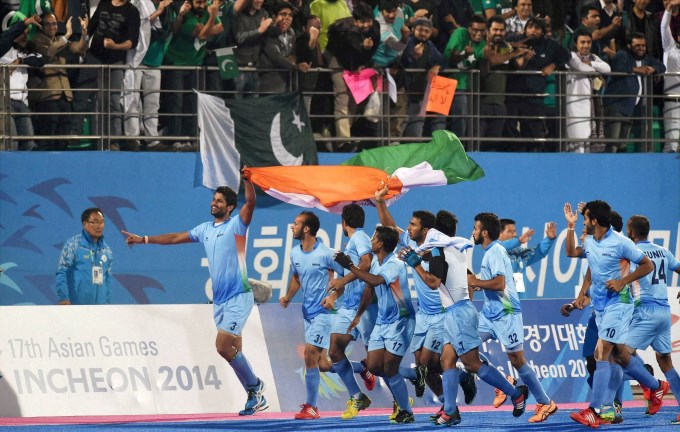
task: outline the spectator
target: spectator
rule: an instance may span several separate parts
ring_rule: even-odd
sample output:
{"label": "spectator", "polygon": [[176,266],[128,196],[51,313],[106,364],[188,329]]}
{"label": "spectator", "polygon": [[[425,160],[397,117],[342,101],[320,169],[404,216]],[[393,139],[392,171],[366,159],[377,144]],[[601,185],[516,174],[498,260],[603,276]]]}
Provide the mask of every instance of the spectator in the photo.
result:
{"label": "spectator", "polygon": [[[88,25],[87,33],[93,36],[86,60],[87,64],[101,64],[111,66],[103,69],[98,88],[104,89],[104,100],[100,101],[100,108],[110,116],[104,120],[103,133],[112,137],[118,137],[123,135],[122,120],[122,107],[120,101],[124,74],[125,70],[121,66],[125,64],[127,51],[136,47],[138,42],[140,25],[140,15],[138,9],[127,0],[101,1]],[[109,150],[119,150],[121,143],[117,142],[117,138],[113,138]],[[135,146],[129,143],[123,143],[123,149],[138,150]]]}
{"label": "spectator", "polygon": [[[525,30],[526,46],[533,54],[521,64],[521,68],[528,71],[540,71],[540,75],[536,74],[513,75],[508,79],[507,90],[508,95],[507,100],[509,123],[509,130],[512,136],[525,138],[542,139],[546,137],[546,127],[544,121],[538,117],[543,116],[544,106],[544,99],[539,94],[543,93],[546,87],[546,77],[550,76],[557,68],[563,68],[570,58],[569,52],[554,40],[545,37],[546,31],[546,25],[544,20],[539,18],[530,18],[527,22]],[[535,142],[528,147],[520,145],[516,148],[521,151],[527,150],[536,151],[543,150],[543,144]],[[515,128],[518,122],[520,127],[519,131]]]}
{"label": "spectator", "polygon": [[460,138],[469,137],[469,100],[471,89],[471,74],[466,71],[480,68],[478,59],[483,58],[486,44],[486,21],[476,14],[468,28],[458,28],[453,32],[444,52],[445,65],[447,69],[458,69],[462,72],[449,75],[458,81],[455,95],[450,113],[450,130]]}
{"label": "spectator", "polygon": [[[28,104],[28,93],[27,89],[28,75],[28,70],[25,68],[9,68],[10,110],[11,114],[10,119],[10,137],[34,137],[34,132],[33,125]],[[27,29],[16,38],[13,45],[0,59],[0,64],[15,65],[23,64],[34,67],[41,67],[45,64],[42,56],[31,55],[26,51],[28,27]],[[31,139],[27,140],[12,140],[11,144],[12,150],[33,150],[36,146],[35,142]]]}
{"label": "spectator", "polygon": [[526,25],[529,19],[533,16],[532,5],[532,0],[513,0],[513,7],[515,14],[506,20],[506,40],[513,42],[519,41],[524,38]]}
{"label": "spectator", "polygon": [[666,8],[661,21],[661,33],[664,52],[664,62],[666,69],[670,74],[666,75],[664,79],[664,90],[666,97],[664,105],[664,122],[665,138],[670,141],[664,143],[663,152],[677,152],[680,140],[680,74],[680,40],[680,33],[674,36],[671,27],[673,12],[677,15],[680,8],[680,0],[673,0],[665,3]]}
{"label": "spectator", "polygon": [[[438,75],[444,59],[442,55],[431,40],[433,24],[428,18],[417,18],[413,24],[413,34],[410,35],[402,56],[402,65],[406,68],[422,69],[426,72],[411,72],[406,75],[406,89],[408,93],[408,102],[407,111],[408,121],[404,133],[405,137],[422,137],[425,117],[420,116],[421,106],[426,102],[423,97],[429,80],[433,79]],[[445,129],[445,120],[443,116],[437,115],[430,130]]]}
{"label": "spectator", "polygon": [[101,210],[97,208],[89,208],[82,213],[81,218],[83,229],[81,233],[73,237],[66,242],[62,249],[56,273],[56,288],[58,300],[61,305],[83,305],[112,304],[112,274],[111,270],[113,258],[112,252],[105,240],[103,234],[105,225],[104,216]]}
{"label": "spectator", "polygon": [[[570,70],[580,72],[579,74],[567,74],[567,135],[569,139],[575,141],[567,143],[567,150],[579,153],[584,153],[586,149],[584,142],[579,140],[587,140],[592,134],[592,121],[594,117],[593,101],[592,97],[594,80],[603,81],[602,77],[592,75],[597,74],[609,73],[611,69],[609,65],[590,51],[593,44],[592,37],[588,30],[580,27],[574,34],[575,48],[571,53],[571,59],[568,64]],[[596,86],[594,90],[599,90]]]}
{"label": "spectator", "polygon": [[[55,15],[51,13],[45,13],[42,17],[42,29],[28,45],[28,50],[42,55],[47,66],[43,69],[42,73],[36,73],[29,77],[29,103],[35,112],[47,113],[36,117],[34,123],[37,134],[49,136],[60,135],[68,135],[73,132],[72,103],[74,96],[66,69],[58,66],[66,64],[65,56],[67,52],[79,55],[85,55],[89,38],[87,33],[88,19],[79,19],[82,29],[80,42],[70,42],[72,27],[72,18],[66,22],[66,34],[60,37],[56,37],[57,29],[57,21]],[[37,142],[39,150],[66,150],[68,140],[47,140]]]}
{"label": "spectator", "polygon": [[626,50],[619,51],[612,60],[611,65],[612,72],[621,72],[629,75],[613,75],[609,77],[605,88],[603,101],[605,116],[605,138],[617,140],[608,144],[608,152],[618,152],[623,150],[627,144],[632,126],[631,118],[636,110],[639,114],[644,104],[645,95],[643,89],[649,91],[651,86],[643,86],[642,77],[665,72],[665,66],[659,60],[646,53],[646,36],[641,33],[635,33],[630,36],[630,41]]}
{"label": "spectator", "polygon": [[[318,17],[313,15],[309,16],[301,34],[296,39],[296,58],[299,63],[308,63],[311,68],[319,68],[323,63],[322,54],[319,43],[320,28],[321,24]],[[309,71],[298,75],[298,87],[303,94],[304,100],[308,113],[311,112],[312,93],[317,89],[318,72]]]}
{"label": "spectator", "polygon": [[[126,87],[125,102],[125,133],[129,136],[140,136],[140,116],[144,130],[144,136],[148,139],[145,151],[167,151],[169,147],[158,140],[158,116],[160,97],[161,73],[158,67],[162,65],[168,41],[171,11],[165,13],[166,8],[172,4],[172,0],[132,0],[135,5],[140,12],[140,39],[137,48],[128,51],[127,63],[132,65],[137,69],[126,71],[125,81]],[[139,68],[140,64],[145,67]]]}
{"label": "spectator", "polygon": [[[623,9],[618,6],[616,1],[612,0],[600,0],[589,3],[598,8],[600,20],[600,29],[611,28],[612,24],[619,23],[618,28],[600,40],[601,47],[614,45],[614,53],[619,50],[625,48],[626,39],[625,32],[623,28]],[[612,58],[613,54],[609,57]]]}
{"label": "spectator", "polygon": [[634,0],[633,6],[626,14],[627,19],[625,25],[625,34],[627,39],[634,33],[641,33],[645,35],[647,47],[647,53],[657,59],[662,59],[662,52],[660,36],[660,25],[655,16],[647,10],[650,0]]}
{"label": "spectator", "polygon": [[[674,40],[677,40],[680,35],[680,7],[672,7],[670,14],[670,27],[672,36]],[[664,14],[672,0],[663,0],[664,10],[657,13],[656,18],[660,23]],[[663,33],[663,26],[660,31]]]}
{"label": "spectator", "polygon": [[[236,12],[233,25],[233,31],[237,42],[236,55],[237,62],[240,68],[246,67],[251,68],[257,67],[261,50],[264,40],[264,34],[271,25],[273,20],[266,11],[262,8],[263,0],[250,0],[248,7],[243,11]],[[237,97],[254,97],[259,90],[260,84],[257,71],[242,71],[235,80],[236,93]]]}
{"label": "spectator", "polygon": [[[266,70],[260,72],[260,91],[264,93],[278,93],[291,91],[292,71],[299,69],[303,73],[309,71],[310,64],[304,63],[295,64],[295,33],[291,26],[293,19],[293,6],[289,3],[282,1],[274,5],[274,21],[272,26],[268,29],[259,61],[259,67]],[[269,70],[265,69],[283,69],[286,71]]]}
{"label": "spectator", "polygon": [[419,18],[427,18],[432,22],[431,38],[436,41],[439,31],[439,20],[437,8],[437,3],[433,0],[406,0],[402,6],[401,5],[403,11],[405,5],[406,6],[410,7],[414,14],[411,20],[406,19],[406,24],[410,27],[414,26],[414,21]]}
{"label": "spectator", "polygon": [[316,16],[320,19],[321,25],[319,40],[320,47],[322,52],[326,50],[329,37],[328,33],[330,26],[338,20],[352,16],[349,8],[345,0],[313,0],[310,5],[310,13]]}
{"label": "spectator", "polygon": [[[205,0],[192,0],[192,4],[186,1],[182,4],[177,17],[172,26],[173,37],[168,47],[165,57],[165,64],[176,66],[203,66],[206,51],[205,45],[208,38],[219,33],[222,29],[216,26],[220,23],[217,14],[222,2],[216,0],[208,8]],[[168,91],[165,101],[167,105],[167,113],[173,115],[182,114],[170,120],[166,128],[166,135],[174,137],[180,136],[195,137],[197,133],[197,96],[193,91],[197,86],[197,70],[180,70],[174,69],[167,71],[165,77]],[[192,151],[196,148],[189,142],[177,140],[172,145],[172,150],[177,151]]]}
{"label": "spectator", "polygon": [[438,10],[438,15],[440,20],[439,31],[439,41],[438,46],[442,51],[448,42],[453,31],[459,27],[463,27],[467,28],[470,24],[471,20],[474,15],[474,11],[468,0],[442,0]]}
{"label": "spectator", "polygon": [[512,4],[511,0],[482,0],[483,15],[486,19],[490,19],[491,17],[497,15],[501,16],[505,21],[516,14],[516,11],[512,8]]}
{"label": "spectator", "polygon": [[[592,34],[592,46],[591,53],[600,57],[613,58],[616,52],[616,45],[614,41],[622,30],[622,16],[613,16],[610,26],[604,27],[601,26],[600,8],[592,4],[586,4],[580,10],[580,24],[576,31],[581,28],[587,29]],[[573,37],[571,46],[575,44],[575,37]],[[573,50],[574,46],[569,47]]]}
{"label": "spectator", "polygon": [[[334,113],[336,121],[336,136],[341,140],[349,141],[351,137],[351,125],[354,120],[352,116],[357,110],[356,104],[343,78],[343,71],[357,72],[369,66],[380,42],[380,25],[374,20],[370,6],[361,2],[355,6],[351,17],[339,19],[329,27],[328,34],[327,57],[329,57],[328,67],[333,70],[331,78],[335,97],[334,108]],[[341,148],[336,146],[335,151]]]}

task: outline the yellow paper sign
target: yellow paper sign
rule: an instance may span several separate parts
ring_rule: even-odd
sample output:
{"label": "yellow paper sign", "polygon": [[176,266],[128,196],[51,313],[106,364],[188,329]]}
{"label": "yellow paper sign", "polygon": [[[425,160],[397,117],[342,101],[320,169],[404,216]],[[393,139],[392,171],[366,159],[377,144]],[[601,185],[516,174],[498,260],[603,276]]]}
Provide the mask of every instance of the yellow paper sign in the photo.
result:
{"label": "yellow paper sign", "polygon": [[444,115],[448,117],[458,82],[457,80],[439,76],[437,76],[430,82],[427,94],[427,99],[426,112],[435,112]]}

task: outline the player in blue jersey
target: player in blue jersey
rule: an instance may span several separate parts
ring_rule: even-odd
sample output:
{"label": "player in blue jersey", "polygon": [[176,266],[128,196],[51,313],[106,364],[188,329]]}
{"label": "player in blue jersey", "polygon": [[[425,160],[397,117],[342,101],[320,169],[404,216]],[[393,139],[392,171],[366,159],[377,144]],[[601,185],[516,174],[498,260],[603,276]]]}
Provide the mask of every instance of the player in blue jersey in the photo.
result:
{"label": "player in blue jersey", "polygon": [[[523,348],[524,332],[521,308],[514,281],[511,263],[506,250],[499,244],[500,222],[494,213],[481,213],[476,215],[473,235],[475,244],[483,246],[485,252],[482,260],[480,278],[472,274],[468,274],[468,285],[483,291],[484,303],[479,320],[479,333],[482,341],[497,339],[504,346],[510,362],[535,398],[537,403],[535,412],[528,422],[542,422],[558,410],[557,406],[546,394],[534,371],[526,362]],[[521,395],[526,404],[527,393]]]}
{"label": "player in blue jersey", "polygon": [[208,261],[213,293],[214,320],[218,331],[216,342],[217,352],[229,363],[248,395],[244,410],[240,411],[239,415],[252,415],[269,407],[264,396],[265,383],[256,376],[242,351],[242,338],[241,334],[254,303],[253,294],[247,276],[245,253],[247,229],[252,219],[256,198],[252,183],[244,178],[245,203],[235,217],[230,217],[237,204],[237,193],[226,186],[220,187],[215,191],[211,204],[211,214],[214,218],[213,222],[206,222],[188,231],[151,236],[142,236],[123,231],[128,245],[139,244],[151,244],[170,245],[197,242],[203,243]]}
{"label": "player in blue jersey", "polygon": [[[613,404],[616,390],[620,384],[624,371],[643,385],[653,389],[649,397],[649,409],[651,414],[659,410],[663,396],[670,389],[666,381],[657,381],[645,368],[638,356],[631,356],[625,346],[629,331],[629,327],[633,312],[633,303],[628,285],[654,270],[652,263],[631,240],[615,232],[611,226],[611,207],[604,201],[598,200],[587,203],[583,209],[584,224],[589,235],[584,241],[584,249],[589,266],[581,291],[574,305],[581,310],[585,304],[585,293],[588,289],[595,313],[598,330],[598,340],[595,352],[596,364],[593,380],[593,390],[588,408],[570,415],[573,420],[582,424],[595,427],[624,420],[617,414]],[[622,368],[610,368],[610,360],[616,361]],[[629,269],[631,263],[638,264],[636,270],[631,273]]]}
{"label": "player in blue jersey", "polygon": [[[416,326],[409,350],[415,356],[416,368],[401,367],[400,374],[411,381],[415,386],[416,397],[422,397],[426,383],[437,397],[442,401],[443,395],[440,359],[444,336],[444,314],[440,298],[436,290],[430,289],[424,281],[416,274],[413,278],[418,299],[418,311],[416,317]],[[420,210],[414,211],[406,232],[397,226],[385,203],[385,196],[389,189],[385,187],[375,193],[375,203],[381,225],[396,228],[400,235],[400,246],[415,249],[425,240],[428,230],[433,227],[435,220],[435,215],[426,210]],[[428,264],[426,261],[423,265],[427,271]]]}
{"label": "player in blue jersey", "polygon": [[355,266],[350,257],[341,252],[336,255],[336,261],[364,281],[366,285],[357,314],[346,331],[349,333],[359,324],[361,317],[375,294],[378,299],[378,317],[369,342],[367,364],[372,374],[384,377],[400,409],[391,423],[411,423],[415,420],[410,406],[408,392],[403,378],[399,373],[399,365],[408,348],[414,329],[414,312],[407,283],[405,265],[397,257],[394,251],[398,243],[399,233],[392,227],[378,226],[371,240],[371,250],[374,255],[369,273]]}
{"label": "player in blue jersey", "polygon": [[[364,283],[348,270],[345,270],[344,277],[331,280],[328,296],[323,301],[322,305],[328,309],[332,309],[338,299],[342,297],[342,305],[331,318],[330,358],[333,363],[333,370],[339,375],[350,395],[346,411],[342,413],[341,418],[346,420],[356,417],[359,411],[368,408],[371,403],[370,398],[360,391],[354,374],[359,372],[366,386],[369,391],[375,387],[375,378],[365,366],[364,362],[350,362],[345,353],[346,348],[352,340],[356,340],[360,334],[366,347],[377,316],[377,303],[373,302],[368,309],[375,309],[375,313],[364,313],[359,326],[351,334],[347,334],[347,328],[356,315],[364,289]],[[343,207],[341,218],[343,234],[349,238],[344,251],[352,260],[355,265],[361,269],[366,271],[370,270],[372,258],[370,238],[363,229],[365,218],[364,210],[356,204],[350,204]],[[362,327],[364,332],[360,331]]]}
{"label": "player in blue jersey", "polygon": [[[646,216],[634,215],[627,221],[627,235],[650,260],[653,266],[653,271],[633,283],[634,303],[635,307],[626,344],[631,355],[635,355],[637,350],[643,350],[650,346],[654,349],[658,363],[668,382],[676,399],[680,402],[680,377],[674,368],[671,356],[672,350],[670,329],[671,325],[671,315],[667,289],[668,281],[673,272],[680,274],[680,263],[669,250],[647,240],[651,226]],[[643,388],[644,392],[649,392],[650,388]],[[680,422],[680,414],[676,420]]]}
{"label": "player in blue jersey", "polygon": [[291,228],[294,239],[299,240],[301,244],[293,247],[290,254],[291,266],[291,278],[286,295],[280,298],[280,305],[285,308],[301,288],[303,296],[303,304],[302,309],[305,327],[305,347],[304,354],[307,400],[301,407],[301,411],[295,415],[295,419],[303,420],[320,419],[317,403],[320,378],[320,372],[328,372],[332,366],[327,354],[330,343],[331,312],[322,306],[329,283],[335,270],[342,270],[334,261],[334,251],[317,239],[316,235],[320,227],[319,219],[313,212],[303,211],[295,218]]}

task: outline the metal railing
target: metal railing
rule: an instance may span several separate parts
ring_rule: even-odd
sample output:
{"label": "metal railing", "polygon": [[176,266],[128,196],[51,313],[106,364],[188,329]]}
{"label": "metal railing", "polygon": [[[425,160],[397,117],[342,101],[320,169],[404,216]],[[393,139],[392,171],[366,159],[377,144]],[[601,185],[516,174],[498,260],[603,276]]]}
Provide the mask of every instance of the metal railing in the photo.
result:
{"label": "metal railing", "polygon": [[[553,74],[553,91],[531,94],[504,93],[504,98],[521,102],[525,98],[552,98],[552,104],[534,116],[525,116],[520,119],[508,119],[508,115],[496,117],[506,119],[506,125],[522,120],[535,120],[545,125],[548,132],[545,137],[537,138],[505,135],[498,137],[480,136],[481,124],[492,117],[480,115],[481,100],[485,96],[498,96],[491,93],[480,93],[480,71],[466,71],[471,88],[466,93],[468,97],[468,110],[462,116],[469,132],[459,136],[468,151],[483,151],[503,147],[504,151],[522,150],[527,151],[566,151],[576,143],[582,143],[587,148],[622,143],[617,139],[602,137],[596,133],[588,138],[570,138],[567,133],[567,79],[585,74],[573,71],[558,71]],[[107,134],[113,119],[118,114],[102,108],[102,101],[109,100],[110,82],[84,87],[72,84],[72,91],[82,99],[86,96],[92,108],[76,112],[50,113],[33,110],[27,114],[35,125],[48,115],[76,119],[77,128],[70,134],[21,136],[12,133],[11,116],[19,114],[12,111],[10,100],[10,87],[10,74],[13,69],[26,66],[0,65],[0,94],[2,101],[0,116],[0,150],[16,150],[20,141],[33,141],[37,143],[58,140],[69,143],[65,148],[100,150],[114,150],[118,143],[125,150],[127,144],[153,140],[167,143],[182,142],[194,143],[193,150],[197,150],[198,130],[190,135],[171,136],[160,133],[158,137]],[[637,113],[628,119],[635,124],[632,135],[628,140],[628,151],[657,152],[666,144],[673,141],[663,136],[663,110],[653,108],[669,97],[680,102],[680,94],[667,95],[654,93],[657,76],[642,76],[642,99]],[[359,148],[389,145],[404,142],[428,141],[430,136],[396,136],[392,124],[408,121],[408,116],[402,112],[397,112],[393,103],[388,100],[386,80],[383,80],[382,112],[371,136],[362,135],[352,136],[351,140],[360,143]],[[192,71],[197,90],[227,99],[245,96],[229,88],[224,88],[216,67],[163,67],[158,68],[163,76],[168,71],[177,70]],[[336,138],[332,132],[335,120],[332,110],[320,110],[312,108],[309,116],[316,129],[315,138],[320,149],[333,148],[346,139]],[[332,107],[333,91],[329,77],[334,70],[319,68],[309,71],[318,75],[320,85],[314,91],[305,91],[302,95],[325,102]],[[169,90],[161,86],[161,108],[158,114],[161,125],[159,129],[180,118],[197,117],[196,112],[167,113],[162,98],[171,92],[178,92],[187,97],[193,97],[193,89]],[[103,77],[110,77],[109,69],[131,69],[127,66],[91,65],[54,65],[70,73],[90,69],[96,71],[97,79],[93,83],[102,83]],[[275,71],[288,74],[288,91],[299,91],[299,72]],[[586,122],[590,117],[595,125],[613,119],[602,116],[593,116],[588,111],[581,116]],[[517,75],[540,75],[532,71],[499,72],[491,71],[486,79],[498,74]],[[273,70],[241,68],[242,72],[265,72]],[[360,106],[359,113],[348,116],[355,120],[364,118]],[[413,94],[400,89],[399,96],[404,99]],[[607,98],[611,95],[578,95],[594,98]],[[443,118],[427,113],[425,121]],[[407,69],[405,73],[423,73],[422,70]],[[46,90],[29,88],[29,91],[39,93]],[[445,76],[459,72],[446,70]],[[444,120],[447,126],[452,117],[448,116]],[[50,71],[50,65],[46,65],[42,72]],[[143,89],[133,90],[142,93]]]}

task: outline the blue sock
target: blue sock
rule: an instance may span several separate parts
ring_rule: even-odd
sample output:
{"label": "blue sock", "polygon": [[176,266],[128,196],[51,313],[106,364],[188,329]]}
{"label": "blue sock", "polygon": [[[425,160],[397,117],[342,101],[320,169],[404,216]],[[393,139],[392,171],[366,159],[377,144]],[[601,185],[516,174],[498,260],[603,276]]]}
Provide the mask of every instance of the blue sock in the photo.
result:
{"label": "blue sock", "polygon": [[458,369],[454,367],[445,371],[442,376],[444,395],[444,410],[447,415],[453,415],[457,409],[456,400],[459,382],[459,375],[460,373]]}
{"label": "blue sock", "polygon": [[352,396],[360,392],[360,389],[356,380],[354,372],[350,364],[349,360],[345,358],[341,361],[333,365],[335,369],[348,391],[350,396]]}
{"label": "blue sock", "polygon": [[483,363],[477,374],[481,380],[495,388],[497,388],[513,399],[519,396],[520,393],[495,367],[484,364]]}
{"label": "blue sock", "polygon": [[360,373],[364,371],[365,367],[363,363],[362,362],[352,361],[350,363],[352,367],[354,373]]}
{"label": "blue sock", "polygon": [[656,390],[659,386],[659,381],[650,374],[645,368],[643,363],[637,355],[631,355],[629,364],[627,368],[623,368],[625,372],[639,382],[640,384],[645,386],[652,390]]}
{"label": "blue sock", "polygon": [[603,405],[607,405],[612,403],[612,401],[607,399],[608,387],[611,375],[611,370],[609,361],[596,361],[596,369],[594,373],[593,383],[590,407],[599,409]]}
{"label": "blue sock", "polygon": [[399,366],[399,373],[403,378],[411,380],[415,380],[417,376],[416,377],[416,372],[414,368],[407,367],[403,366]]}
{"label": "blue sock", "polygon": [[671,369],[664,374],[676,399],[676,400],[680,402],[680,377],[675,369]]}
{"label": "blue sock", "polygon": [[550,404],[550,399],[545,392],[533,369],[529,365],[525,363],[518,371],[519,375],[521,379],[527,386],[532,395],[535,397],[537,403],[544,404]]}
{"label": "blue sock", "polygon": [[615,363],[610,363],[610,378],[606,400],[607,400],[612,402],[607,402],[607,406],[615,400],[621,401],[623,390],[623,370],[619,364]]}
{"label": "blue sock", "polygon": [[412,413],[412,411],[409,403],[409,399],[408,390],[405,382],[402,376],[398,373],[393,376],[387,379],[389,386],[396,401],[400,409]]}
{"label": "blue sock", "polygon": [[253,372],[251,367],[249,363],[245,357],[242,352],[238,352],[229,364],[234,370],[237,376],[241,382],[245,389],[251,388],[257,385],[259,381],[257,377]]}
{"label": "blue sock", "polygon": [[320,380],[320,375],[319,368],[317,367],[315,368],[310,368],[306,369],[305,378],[306,387],[307,395],[307,399],[306,403],[313,407],[317,407],[318,393],[319,386]]}

